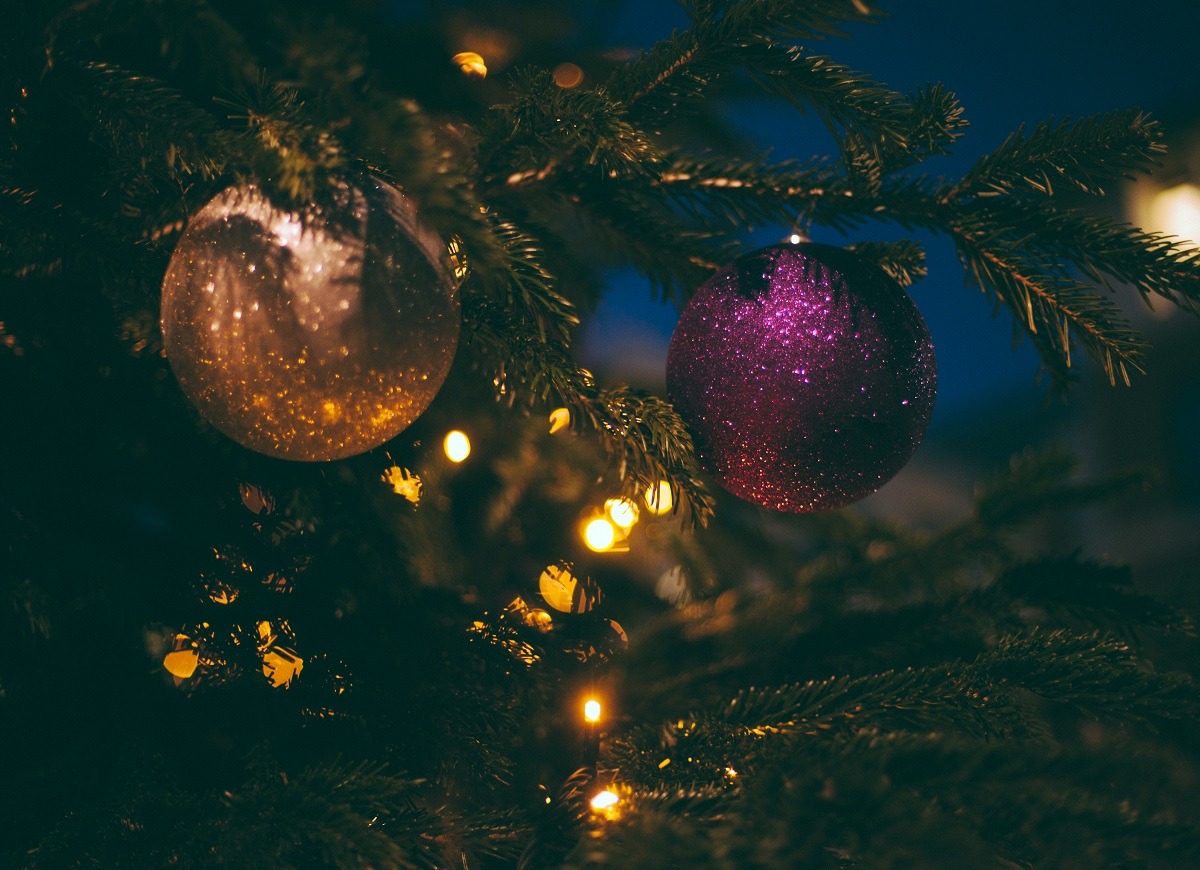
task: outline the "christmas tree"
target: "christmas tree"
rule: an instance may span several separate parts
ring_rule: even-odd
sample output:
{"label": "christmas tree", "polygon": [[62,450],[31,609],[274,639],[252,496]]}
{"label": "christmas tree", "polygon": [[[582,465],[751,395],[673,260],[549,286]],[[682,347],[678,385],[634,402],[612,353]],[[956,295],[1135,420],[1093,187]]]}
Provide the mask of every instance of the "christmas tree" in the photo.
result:
{"label": "christmas tree", "polygon": [[[0,858],[11,867],[1195,866],[1199,859],[1194,623],[1174,602],[1147,595],[1126,568],[1032,533],[1046,518],[1155,486],[1153,475],[1113,468],[1087,475],[1067,449],[1027,451],[980,483],[963,515],[935,530],[850,506],[900,470],[929,423],[935,378],[929,334],[904,289],[926,276],[924,248],[904,233],[936,233],[954,246],[966,277],[1037,351],[1052,391],[1066,394],[1081,367],[1136,391],[1146,349],[1113,296],[1194,310],[1200,302],[1200,262],[1190,244],[1110,218],[1096,203],[1163,157],[1163,129],[1140,109],[1032,124],[1011,134],[964,174],[943,178],[927,166],[963,137],[968,117],[946,86],[902,93],[834,59],[841,36],[881,15],[865,0],[688,0],[686,25],[640,53],[607,43],[608,4],[90,0],[5,3],[2,89],[8,118],[0,164],[0,380],[6,445],[0,511],[0,764],[6,796]],[[635,267],[644,293],[683,309],[665,396],[583,369],[571,344],[619,267]],[[830,153],[798,162],[749,153],[724,106],[749,94],[824,123]],[[754,252],[747,233],[758,227],[788,241]]]}

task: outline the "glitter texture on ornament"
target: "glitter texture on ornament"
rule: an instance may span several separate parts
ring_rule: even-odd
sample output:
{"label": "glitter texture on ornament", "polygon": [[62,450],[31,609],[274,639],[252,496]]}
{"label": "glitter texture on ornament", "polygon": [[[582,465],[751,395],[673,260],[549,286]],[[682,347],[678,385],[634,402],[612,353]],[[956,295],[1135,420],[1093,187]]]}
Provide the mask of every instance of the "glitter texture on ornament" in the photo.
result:
{"label": "glitter texture on ornament", "polygon": [[697,292],[681,316],[670,345],[667,374],[669,398],[692,429],[702,465],[733,495],[775,510],[798,513],[838,508],[868,495],[892,478],[911,457],[929,424],[936,392],[936,366],[932,342],[923,320],[908,295],[896,283],[849,251],[817,244],[783,244],[746,254],[712,277]]}
{"label": "glitter texture on ornament", "polygon": [[391,185],[369,181],[340,191],[335,215],[313,207],[297,212],[279,209],[255,186],[234,186],[220,193],[192,218],[172,257],[163,284],[162,325],[167,356],[185,394],[217,429],[246,447],[279,458],[307,461],[332,460],[364,452],[394,437],[418,417],[440,389],[454,357],[460,330],[459,304],[441,241],[420,226],[412,202]]}

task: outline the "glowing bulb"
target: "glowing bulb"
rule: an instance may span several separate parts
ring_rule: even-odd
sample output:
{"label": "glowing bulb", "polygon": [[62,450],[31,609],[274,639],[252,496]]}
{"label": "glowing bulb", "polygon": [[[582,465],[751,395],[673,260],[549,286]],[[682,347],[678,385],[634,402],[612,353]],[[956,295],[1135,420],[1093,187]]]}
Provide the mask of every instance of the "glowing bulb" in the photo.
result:
{"label": "glowing bulb", "polygon": [[583,535],[586,545],[592,550],[598,552],[604,552],[612,548],[616,539],[616,531],[613,524],[606,518],[597,518],[589,521],[584,528]]}
{"label": "glowing bulb", "polygon": [[552,74],[555,82],[558,86],[564,89],[570,89],[576,87],[583,81],[584,75],[583,70],[576,64],[569,62],[564,62],[555,67]]}
{"label": "glowing bulb", "polygon": [[790,244],[799,244],[801,241],[801,235],[793,233],[789,238]]}
{"label": "glowing bulb", "polygon": [[601,717],[601,706],[598,700],[590,699],[585,702],[584,709],[584,717],[587,722],[591,723],[595,723],[599,721]]}
{"label": "glowing bulb", "polygon": [[1151,226],[1146,228],[1161,231],[1188,241],[1200,242],[1200,188],[1192,184],[1185,183],[1158,192],[1150,202],[1149,215]]}
{"label": "glowing bulb", "polygon": [[488,70],[485,62],[482,56],[476,52],[468,51],[456,53],[452,58],[452,62],[459,66],[460,70],[469,76],[477,76],[481,78],[486,77]]}
{"label": "glowing bulb", "polygon": [[623,530],[627,531],[637,522],[639,514],[637,506],[628,499],[621,498],[619,499],[608,499],[604,505],[606,513],[613,523]]}
{"label": "glowing bulb", "polygon": [[590,802],[592,808],[597,811],[603,811],[611,808],[618,804],[620,799],[617,794],[609,790],[603,790],[595,795]]}
{"label": "glowing bulb", "polygon": [[651,512],[657,515],[665,514],[671,510],[674,504],[671,486],[667,481],[660,481],[656,484],[652,485],[646,489],[644,497],[646,503]]}
{"label": "glowing bulb", "polygon": [[570,413],[568,409],[564,407],[560,407],[551,412],[549,419],[550,426],[549,433],[554,434],[570,425]]}
{"label": "glowing bulb", "polygon": [[471,454],[471,444],[467,435],[459,430],[453,430],[445,436],[443,445],[445,454],[452,462],[459,463],[463,461]]}

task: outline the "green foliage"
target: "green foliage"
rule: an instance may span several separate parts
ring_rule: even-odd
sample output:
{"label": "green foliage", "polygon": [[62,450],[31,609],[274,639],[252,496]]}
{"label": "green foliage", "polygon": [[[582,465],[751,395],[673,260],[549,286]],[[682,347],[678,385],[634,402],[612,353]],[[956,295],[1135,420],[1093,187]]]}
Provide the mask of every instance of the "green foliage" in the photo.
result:
{"label": "green foliage", "polygon": [[1102,195],[1107,184],[1153,170],[1156,155],[1166,152],[1160,125],[1140,110],[1134,109],[1072,121],[1038,123],[1027,136],[1023,128],[1010,135],[1000,147],[980,160],[955,187],[955,194],[969,196],[1009,194],[1022,188],[1053,197],[1055,181],[1072,185],[1086,193]]}

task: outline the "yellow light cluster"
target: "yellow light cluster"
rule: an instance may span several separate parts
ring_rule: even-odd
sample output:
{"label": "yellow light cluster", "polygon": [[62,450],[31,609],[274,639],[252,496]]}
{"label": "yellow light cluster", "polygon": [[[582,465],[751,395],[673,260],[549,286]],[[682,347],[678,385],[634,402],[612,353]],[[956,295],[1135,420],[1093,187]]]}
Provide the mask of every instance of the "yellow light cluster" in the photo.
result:
{"label": "yellow light cluster", "polygon": [[611,522],[624,531],[629,531],[639,518],[639,510],[636,504],[628,499],[618,498],[616,499],[609,499],[605,502],[604,509]]}
{"label": "yellow light cluster", "polygon": [[[602,511],[594,511],[582,521],[580,528],[581,536],[588,548],[596,552],[626,551],[628,536],[640,517],[640,509],[637,503],[627,498],[610,498],[605,501]],[[650,514],[661,515],[670,512],[674,506],[673,494],[669,482],[661,481],[645,489],[643,499]]]}
{"label": "yellow light cluster", "polygon": [[584,705],[584,717],[587,722],[592,723],[596,723],[600,720],[602,711],[599,701],[595,699],[588,699]]}

